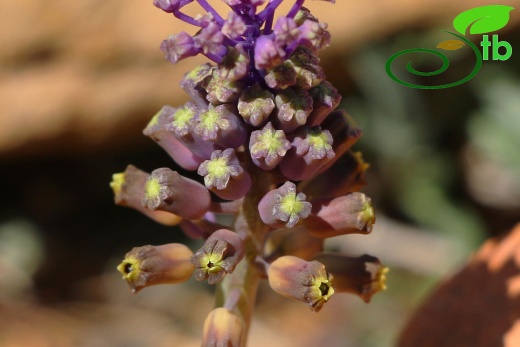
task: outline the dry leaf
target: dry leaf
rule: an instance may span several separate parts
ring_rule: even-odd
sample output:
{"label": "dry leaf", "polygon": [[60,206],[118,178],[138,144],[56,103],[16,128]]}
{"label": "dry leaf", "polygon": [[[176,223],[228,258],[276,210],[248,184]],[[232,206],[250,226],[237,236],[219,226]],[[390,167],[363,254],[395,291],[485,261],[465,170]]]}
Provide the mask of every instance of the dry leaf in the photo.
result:
{"label": "dry leaf", "polygon": [[445,50],[457,50],[463,47],[466,44],[462,41],[458,40],[447,40],[438,44],[437,47]]}

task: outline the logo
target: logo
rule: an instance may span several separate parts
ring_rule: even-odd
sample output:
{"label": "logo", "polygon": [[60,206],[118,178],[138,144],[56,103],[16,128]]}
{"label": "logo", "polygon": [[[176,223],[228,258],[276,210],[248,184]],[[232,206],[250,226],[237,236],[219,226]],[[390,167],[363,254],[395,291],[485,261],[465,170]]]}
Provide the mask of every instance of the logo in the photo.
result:
{"label": "logo", "polygon": [[[501,5],[488,5],[475,8],[462,12],[453,20],[453,26],[458,33],[448,31],[444,31],[455,38],[438,43],[437,48],[448,51],[452,51],[457,50],[465,46],[471,48],[475,55],[476,61],[474,68],[467,76],[455,82],[439,85],[423,85],[406,82],[395,75],[392,71],[391,66],[394,61],[403,55],[411,53],[425,53],[432,54],[441,59],[442,65],[439,69],[429,72],[424,72],[414,69],[410,60],[406,66],[407,71],[418,76],[433,76],[438,75],[446,71],[449,66],[449,60],[447,56],[441,52],[437,50],[422,48],[414,48],[401,51],[391,56],[386,63],[386,72],[395,82],[411,88],[422,89],[441,89],[453,87],[464,83],[472,79],[480,70],[484,60],[486,61],[490,59],[495,60],[504,61],[508,59],[512,56],[512,45],[505,41],[500,41],[498,35],[487,35],[504,27],[505,27],[509,20],[509,14],[514,8],[509,6]],[[476,45],[465,37],[467,29],[471,35],[483,35],[480,44],[482,48],[482,54]]]}

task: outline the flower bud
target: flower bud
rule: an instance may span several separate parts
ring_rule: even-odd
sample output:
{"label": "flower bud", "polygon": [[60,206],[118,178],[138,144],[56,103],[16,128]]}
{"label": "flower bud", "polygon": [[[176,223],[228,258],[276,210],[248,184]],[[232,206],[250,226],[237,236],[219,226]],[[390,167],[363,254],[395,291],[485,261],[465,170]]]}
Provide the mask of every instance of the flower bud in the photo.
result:
{"label": "flower bud", "polygon": [[275,130],[269,121],[261,130],[252,131],[250,139],[249,148],[253,162],[257,166],[265,170],[270,170],[276,167],[282,160],[290,146],[290,142],[286,138],[285,133],[281,130]]}
{"label": "flower bud", "polygon": [[223,307],[219,307],[212,310],[207,317],[204,323],[203,332],[203,338],[201,347],[242,347],[242,340],[246,337],[242,336],[245,332],[245,325],[243,320],[231,311]]}
{"label": "flower bud", "polygon": [[309,202],[305,201],[306,196],[302,193],[296,193],[296,187],[294,183],[287,181],[282,186],[267,193],[260,201],[258,207],[260,217],[264,223],[274,228],[279,228],[284,226],[287,228],[291,228],[296,225],[301,218],[305,218],[310,214],[312,206]]}
{"label": "flower bud", "polygon": [[314,259],[325,265],[327,269],[334,277],[334,288],[337,293],[349,293],[356,294],[368,303],[373,295],[378,292],[386,289],[386,275],[388,268],[382,265],[379,259],[369,255],[365,255],[358,257],[350,257],[337,254],[326,253],[319,255]]}
{"label": "flower bud", "polygon": [[243,122],[237,114],[236,108],[228,104],[216,106],[210,105],[207,110],[202,110],[194,119],[195,122],[193,126],[195,133],[205,141],[211,141],[223,148],[238,148],[246,141],[247,135],[247,131]]}
{"label": "flower bud", "polygon": [[313,101],[306,90],[291,88],[287,88],[280,92],[275,96],[276,116],[273,120],[276,127],[281,129],[287,133],[291,132],[298,127],[305,124],[309,115],[312,111]]}
{"label": "flower bud", "polygon": [[231,147],[223,151],[218,150],[213,153],[210,160],[203,161],[198,170],[198,174],[204,177],[205,186],[222,199],[231,200],[235,200],[244,196],[249,190],[251,186],[251,179],[248,173],[241,167],[235,152]]}
{"label": "flower bud", "polygon": [[267,90],[264,90],[257,82],[254,85],[244,89],[239,99],[238,106],[238,111],[246,123],[259,127],[264,124],[275,107],[274,102],[274,95]]}
{"label": "flower bud", "polygon": [[202,83],[206,77],[211,76],[214,68],[208,62],[195,68],[191,71],[186,74],[185,75],[180,84],[183,89],[196,104],[198,108],[204,109],[207,108],[208,102],[206,98],[207,94],[206,90],[203,88]]}
{"label": "flower bud", "polygon": [[318,85],[308,91],[310,95],[313,99],[313,110],[309,116],[307,121],[307,125],[311,126],[320,125],[325,118],[338,106],[341,100],[341,95],[337,93],[337,89],[329,82],[327,81],[323,81]]}
{"label": "flower bud", "polygon": [[211,76],[206,77],[202,83],[202,85],[207,92],[206,98],[210,103],[214,105],[218,105],[224,103],[233,103],[237,101],[244,87],[243,81],[229,81],[225,79],[219,78],[218,71],[214,70]]}
{"label": "flower bud", "polygon": [[162,211],[152,211],[142,206],[141,200],[145,192],[145,185],[148,178],[149,174],[136,168],[134,165],[128,165],[125,171],[126,172],[114,174],[110,183],[110,187],[113,189],[115,202],[117,205],[129,207],[135,209],[161,224],[172,226],[178,224],[183,218],[171,213]]}
{"label": "flower bud", "polygon": [[173,213],[188,219],[201,219],[209,209],[211,201],[209,192],[203,185],[193,180],[184,177],[168,168],[161,168],[153,171],[146,182],[145,189],[145,193],[142,199],[142,205],[152,210],[159,210]]}
{"label": "flower bud", "polygon": [[201,50],[196,45],[192,36],[187,33],[183,31],[177,34],[171,35],[166,38],[160,45],[160,50],[164,52],[165,58],[174,64],[183,59],[197,55]]}
{"label": "flower bud", "polygon": [[200,158],[206,159],[210,157],[212,152],[217,149],[221,149],[221,147],[214,143],[203,139],[203,138],[196,133],[194,129],[195,121],[201,111],[199,109],[191,100],[181,107],[177,108],[167,119],[167,124],[165,125],[165,129],[173,133],[177,139],[183,143],[190,151]]}
{"label": "flower bud", "polygon": [[236,266],[244,256],[244,246],[238,235],[234,232],[226,229],[221,229],[214,232],[206,241],[202,248],[201,247],[189,261],[196,267],[195,274],[195,278],[199,281],[207,280],[210,285],[216,284],[222,280],[227,273],[232,273]]}
{"label": "flower bud", "polygon": [[320,311],[322,307],[330,298],[334,292],[332,285],[332,276],[326,270],[324,265],[317,261],[313,261],[309,262],[293,256],[282,256],[273,262],[268,269],[268,278],[271,288],[281,295],[308,303],[312,311],[316,312]]}
{"label": "flower bud", "polygon": [[248,55],[243,48],[243,44],[239,44],[234,47],[229,47],[227,53],[224,57],[223,61],[219,64],[217,69],[218,75],[221,79],[231,81],[235,81],[240,79],[244,77],[247,73],[249,68],[250,60]]}
{"label": "flower bud", "polygon": [[324,165],[336,156],[332,148],[333,138],[328,130],[323,130],[318,126],[310,128],[305,126],[296,130],[290,137],[292,139],[291,144],[291,148],[286,155],[280,164],[280,170],[284,176],[292,180],[297,181],[307,179],[311,177]]}
{"label": "flower bud", "polygon": [[312,211],[308,218],[303,221],[310,234],[316,237],[325,238],[346,234],[367,234],[372,231],[372,227],[375,222],[375,215],[370,199],[363,194],[358,192],[354,192],[337,198],[325,198],[312,200]]}
{"label": "flower bud", "polygon": [[159,284],[170,284],[183,282],[189,279],[194,271],[194,267],[189,261],[193,253],[189,248],[182,244],[173,243],[159,246],[150,246],[136,247],[126,254],[125,258],[117,268],[127,282],[132,292],[135,293],[148,286]]}
{"label": "flower bud", "polygon": [[144,130],[143,133],[158,143],[178,165],[187,170],[196,170],[198,167],[204,160],[192,153],[172,132],[167,130],[166,127],[170,122],[171,117],[175,114],[176,109],[170,106],[164,106],[152,119]]}

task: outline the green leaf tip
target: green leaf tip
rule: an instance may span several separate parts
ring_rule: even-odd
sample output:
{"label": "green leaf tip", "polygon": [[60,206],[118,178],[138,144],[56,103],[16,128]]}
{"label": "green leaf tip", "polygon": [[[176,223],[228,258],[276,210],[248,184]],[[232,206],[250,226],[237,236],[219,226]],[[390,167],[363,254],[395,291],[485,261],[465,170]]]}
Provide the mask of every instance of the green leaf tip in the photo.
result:
{"label": "green leaf tip", "polygon": [[460,13],[453,21],[453,25],[456,30],[463,35],[465,35],[467,29],[470,28],[469,33],[472,34],[484,34],[498,30],[506,26],[509,21],[509,12],[514,9],[514,7],[503,5],[488,5],[484,6],[478,7]]}

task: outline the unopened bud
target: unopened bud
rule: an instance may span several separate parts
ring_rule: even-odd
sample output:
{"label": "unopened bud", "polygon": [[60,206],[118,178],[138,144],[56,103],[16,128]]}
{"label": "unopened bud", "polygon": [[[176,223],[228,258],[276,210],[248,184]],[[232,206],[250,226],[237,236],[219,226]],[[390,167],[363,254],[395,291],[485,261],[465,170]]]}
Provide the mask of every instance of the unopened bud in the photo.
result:
{"label": "unopened bud", "polygon": [[242,347],[242,340],[244,339],[245,325],[243,320],[231,311],[225,308],[220,307],[212,310],[207,317],[204,323],[203,336],[201,347]]}
{"label": "unopened bud", "polygon": [[333,198],[316,199],[312,201],[313,206],[311,214],[304,220],[304,226],[308,229],[310,234],[316,237],[325,238],[347,234],[366,234],[370,233],[375,222],[375,215],[370,199],[363,194],[358,192],[354,192],[341,197]]}

